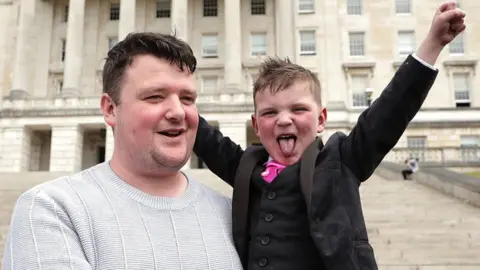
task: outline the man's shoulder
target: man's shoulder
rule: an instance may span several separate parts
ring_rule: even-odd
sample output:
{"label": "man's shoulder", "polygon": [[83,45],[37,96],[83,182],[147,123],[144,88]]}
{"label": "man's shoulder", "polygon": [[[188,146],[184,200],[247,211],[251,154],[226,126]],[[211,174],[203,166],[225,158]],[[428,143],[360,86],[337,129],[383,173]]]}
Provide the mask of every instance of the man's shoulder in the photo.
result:
{"label": "man's shoulder", "polygon": [[75,173],[67,174],[60,176],[58,176],[52,179],[29,188],[20,195],[19,199],[32,199],[36,197],[48,198],[49,200],[67,202],[65,201],[71,200],[77,197],[78,191],[80,189],[87,189],[96,188],[92,180],[91,182],[91,171],[94,167]]}
{"label": "man's shoulder", "polygon": [[229,185],[224,182],[220,180],[215,176],[208,175],[208,176],[199,177],[191,173],[186,173],[190,184],[194,185],[199,188],[197,189],[200,194],[200,197],[204,196],[210,200],[211,202],[216,204],[221,203],[231,203],[231,199],[232,189]]}

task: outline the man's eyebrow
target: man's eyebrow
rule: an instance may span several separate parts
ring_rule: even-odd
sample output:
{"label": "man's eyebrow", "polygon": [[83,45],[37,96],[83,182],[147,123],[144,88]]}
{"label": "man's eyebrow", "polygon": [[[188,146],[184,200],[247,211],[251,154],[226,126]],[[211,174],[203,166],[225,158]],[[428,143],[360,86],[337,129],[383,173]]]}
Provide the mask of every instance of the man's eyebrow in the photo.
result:
{"label": "man's eyebrow", "polygon": [[184,89],[180,90],[181,95],[182,94],[185,94],[197,96],[197,92],[195,90],[189,89]]}

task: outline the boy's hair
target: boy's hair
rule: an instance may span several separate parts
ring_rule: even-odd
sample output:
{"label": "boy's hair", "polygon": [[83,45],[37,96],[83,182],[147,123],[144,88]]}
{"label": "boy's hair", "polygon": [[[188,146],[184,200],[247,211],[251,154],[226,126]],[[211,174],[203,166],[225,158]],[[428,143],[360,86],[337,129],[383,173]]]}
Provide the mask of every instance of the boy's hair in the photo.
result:
{"label": "boy's hair", "polygon": [[175,37],[175,35],[169,35],[146,32],[140,33],[131,33],[123,40],[118,43],[108,52],[104,66],[102,75],[103,83],[103,92],[108,94],[116,105],[120,104],[121,86],[125,71],[132,62],[135,56],[142,55],[151,55],[166,60],[180,68],[182,71],[186,70],[190,73],[194,73],[196,69],[197,61],[190,46],[185,42]]}
{"label": "boy's hair", "polygon": [[306,82],[310,84],[310,89],[317,103],[321,106],[321,86],[319,80],[315,74],[309,70],[299,65],[293,63],[287,58],[282,59],[277,57],[270,57],[263,62],[260,68],[258,77],[254,84],[253,91],[254,106],[256,107],[255,97],[257,93],[269,89],[273,95],[274,94],[287,88],[297,82]]}

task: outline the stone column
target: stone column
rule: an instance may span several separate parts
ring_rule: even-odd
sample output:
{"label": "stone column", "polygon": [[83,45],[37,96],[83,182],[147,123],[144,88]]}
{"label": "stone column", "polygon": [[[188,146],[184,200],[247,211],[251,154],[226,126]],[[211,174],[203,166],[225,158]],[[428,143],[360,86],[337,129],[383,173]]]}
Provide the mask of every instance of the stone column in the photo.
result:
{"label": "stone column", "polygon": [[19,23],[17,34],[15,56],[13,68],[13,76],[12,87],[10,95],[11,99],[23,99],[27,97],[29,92],[30,81],[33,81],[33,77],[31,73],[32,68],[31,57],[32,46],[35,46],[29,40],[34,33],[30,33],[33,27],[35,14],[35,9],[37,0],[21,0],[20,6]]}
{"label": "stone column", "polygon": [[76,124],[64,125],[52,126],[51,148],[50,161],[50,171],[69,172],[79,172],[82,168],[83,139],[83,132],[82,127]]}
{"label": "stone column", "polygon": [[0,172],[20,172],[29,170],[30,153],[30,149],[31,139],[29,130],[22,126],[23,127],[8,127],[3,130],[3,137],[0,143]]}
{"label": "stone column", "polygon": [[188,0],[175,0],[171,2],[171,23],[172,33],[176,33],[176,36],[183,41],[188,42]]}
{"label": "stone column", "polygon": [[105,155],[105,161],[109,161],[112,158],[114,149],[114,137],[112,129],[109,125],[106,125],[106,130]]}
{"label": "stone column", "polygon": [[243,120],[239,120],[233,119],[235,120],[228,120],[218,121],[219,125],[219,129],[222,133],[223,135],[228,137],[234,142],[239,145],[244,149],[246,149],[247,145],[247,121]]}
{"label": "stone column", "polygon": [[326,95],[327,102],[323,102],[323,106],[327,105],[329,109],[346,109],[345,101],[350,99],[347,96],[347,87],[343,69],[342,68],[343,59],[341,47],[342,47],[341,34],[342,30],[337,18],[339,14],[327,11],[338,10],[338,6],[337,1],[323,1],[323,14],[319,14],[320,17],[324,17],[323,30],[325,34],[325,43],[321,57],[323,62],[322,73],[322,88]]}
{"label": "stone column", "polygon": [[69,0],[69,9],[67,29],[66,49],[66,53],[64,67],[64,77],[62,93],[63,96],[78,96],[81,90],[81,86],[80,82],[81,78],[82,62],[83,54],[84,30],[85,0]]}
{"label": "stone column", "polygon": [[241,44],[242,40],[241,31],[240,0],[224,0],[225,12],[225,46],[224,44],[225,52],[224,79],[225,89],[228,92],[237,92],[241,91],[242,65],[242,55]]}
{"label": "stone column", "polygon": [[124,39],[129,33],[134,32],[136,28],[136,23],[135,25],[136,19],[136,0],[121,0],[120,3],[120,18],[118,32],[118,41],[120,41]]}
{"label": "stone column", "polygon": [[287,57],[293,62],[295,62],[296,55],[295,51],[295,38],[294,15],[294,10],[296,10],[295,6],[294,1],[290,0],[275,0],[275,11],[276,33],[276,47],[277,55],[283,58]]}

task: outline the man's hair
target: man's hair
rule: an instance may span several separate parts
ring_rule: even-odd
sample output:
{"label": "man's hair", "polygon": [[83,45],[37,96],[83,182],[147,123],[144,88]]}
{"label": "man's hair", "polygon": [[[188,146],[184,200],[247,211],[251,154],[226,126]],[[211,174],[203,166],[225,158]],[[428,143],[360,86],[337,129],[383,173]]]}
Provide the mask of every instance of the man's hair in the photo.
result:
{"label": "man's hair", "polygon": [[190,73],[194,73],[196,69],[197,61],[190,46],[185,42],[175,37],[175,35],[168,35],[146,32],[139,33],[131,33],[123,40],[118,43],[108,52],[104,66],[102,75],[103,85],[103,92],[108,94],[116,105],[120,104],[121,91],[121,87],[125,72],[128,66],[132,63],[135,56],[142,55],[151,55],[168,61],[179,68],[183,71],[187,70]]}
{"label": "man's hair", "polygon": [[262,92],[268,89],[274,94],[285,89],[298,82],[306,82],[310,85],[310,89],[317,103],[321,106],[321,86],[319,80],[315,74],[309,70],[299,65],[293,63],[287,58],[282,59],[277,57],[270,57],[261,64],[258,77],[254,84],[253,91],[254,104],[256,108],[255,96],[258,92]]}

